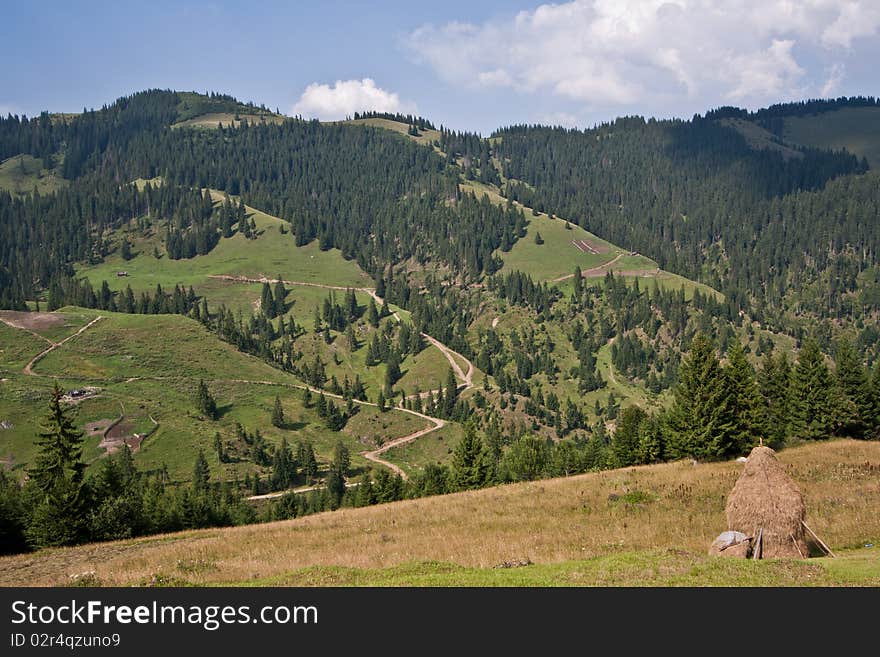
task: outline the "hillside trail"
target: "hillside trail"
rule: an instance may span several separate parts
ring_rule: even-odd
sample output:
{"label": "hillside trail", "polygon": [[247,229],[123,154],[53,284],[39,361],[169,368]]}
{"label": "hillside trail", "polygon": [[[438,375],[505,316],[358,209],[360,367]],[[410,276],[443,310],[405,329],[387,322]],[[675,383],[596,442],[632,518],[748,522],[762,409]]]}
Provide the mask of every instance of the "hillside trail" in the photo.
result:
{"label": "hillside trail", "polygon": [[[324,485],[314,485],[310,486],[305,486],[296,488],[292,488],[281,491],[249,496],[245,499],[249,501],[256,501],[280,498],[289,493],[300,494],[323,489]],[[359,486],[360,482],[345,482],[345,488],[351,488]]]}
{"label": "hillside trail", "polygon": [[[586,278],[600,274],[624,256],[624,252],[621,252],[613,259],[603,264],[581,272],[581,277]],[[574,277],[574,272],[554,279],[550,282],[561,282],[570,279]]]}
{"label": "hillside trail", "polygon": [[[609,362],[609,378],[611,382],[615,385],[617,385],[617,381],[614,372],[614,366],[610,359]],[[614,344],[616,340],[616,335],[608,341],[609,348]]]}
{"label": "hillside trail", "polygon": [[[384,299],[377,294],[375,288],[361,287],[351,287],[337,286],[308,282],[295,281],[262,277],[257,278],[253,277],[226,275],[208,275],[209,278],[249,283],[263,283],[274,284],[280,282],[286,285],[315,287],[334,290],[355,290],[368,295],[376,301],[380,306],[385,303]],[[449,363],[456,375],[463,385],[459,386],[463,391],[473,387],[473,380],[474,367],[471,361],[435,338],[426,333],[422,332],[422,336],[441,351]],[[456,356],[467,363],[467,372],[464,371],[456,360]],[[391,314],[398,323],[402,321],[398,312],[394,311]]]}
{"label": "hillside trail", "polygon": [[41,359],[57,348],[63,345],[67,342],[83,333],[104,317],[100,315],[66,338],[56,343],[49,341],[52,345],[32,358],[24,368],[23,373],[30,376],[39,376],[33,370],[33,366]]}
{"label": "hillside trail", "polygon": [[[408,476],[400,467],[380,457],[385,452],[393,448],[413,441],[445,426],[447,421],[405,408],[403,399],[396,409],[428,420],[434,425],[388,442],[377,449],[360,453],[364,458],[386,467],[407,480]],[[210,275],[209,278],[249,283],[263,283],[274,284],[280,282],[286,285],[315,287],[334,290],[354,290],[367,294],[381,307],[386,301],[377,294],[375,289],[367,287],[339,286],[271,278],[263,276],[258,278],[239,275]],[[470,360],[427,333],[420,334],[431,344],[440,350],[449,363],[455,375],[461,382],[458,387],[462,392],[473,387],[474,365]],[[391,315],[399,324],[402,320],[397,311],[392,311]],[[467,363],[467,371],[463,370],[456,357]],[[355,401],[361,405],[378,406],[371,402]],[[312,392],[330,394],[323,391],[308,387]],[[440,389],[421,393],[424,397]],[[342,399],[337,395],[329,395],[335,397]],[[309,386],[293,386],[304,388]],[[413,395],[404,399],[417,396]]]}
{"label": "hillside trail", "polygon": [[44,336],[28,328],[19,325],[0,316],[0,321],[8,326],[17,330],[22,330],[43,341],[51,345],[58,346],[55,342]]}

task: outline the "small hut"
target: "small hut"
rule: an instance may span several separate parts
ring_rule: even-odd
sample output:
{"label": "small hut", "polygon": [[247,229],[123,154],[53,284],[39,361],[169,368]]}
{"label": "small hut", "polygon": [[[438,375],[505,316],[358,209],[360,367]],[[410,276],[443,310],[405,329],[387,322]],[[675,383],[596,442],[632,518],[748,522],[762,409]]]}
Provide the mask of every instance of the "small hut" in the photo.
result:
{"label": "small hut", "polygon": [[[743,471],[727,499],[726,516],[729,530],[743,533],[753,538],[752,545],[754,550],[760,550],[759,556],[767,558],[780,557],[806,558],[809,553],[804,531],[806,511],[802,494],[794,482],[785,472],[783,467],[776,458],[774,450],[765,446],[758,446],[751,451]],[[760,546],[757,538],[760,534]]]}

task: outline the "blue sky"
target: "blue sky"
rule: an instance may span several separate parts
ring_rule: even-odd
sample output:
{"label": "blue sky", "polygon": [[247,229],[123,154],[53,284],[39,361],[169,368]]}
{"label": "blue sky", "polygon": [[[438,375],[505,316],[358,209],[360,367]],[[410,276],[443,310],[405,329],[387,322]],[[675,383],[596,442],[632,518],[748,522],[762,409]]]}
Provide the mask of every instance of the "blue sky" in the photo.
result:
{"label": "blue sky", "polygon": [[221,91],[292,114],[334,119],[361,108],[416,112],[453,128],[489,132],[496,127],[520,122],[587,126],[622,115],[683,116],[728,104],[754,108],[785,100],[838,95],[878,95],[875,61],[880,61],[880,3],[875,0],[584,0],[550,5],[524,1],[364,2],[126,2],[68,2],[7,2],[0,25],[0,112],[36,114],[40,111],[81,111],[145,88]]}

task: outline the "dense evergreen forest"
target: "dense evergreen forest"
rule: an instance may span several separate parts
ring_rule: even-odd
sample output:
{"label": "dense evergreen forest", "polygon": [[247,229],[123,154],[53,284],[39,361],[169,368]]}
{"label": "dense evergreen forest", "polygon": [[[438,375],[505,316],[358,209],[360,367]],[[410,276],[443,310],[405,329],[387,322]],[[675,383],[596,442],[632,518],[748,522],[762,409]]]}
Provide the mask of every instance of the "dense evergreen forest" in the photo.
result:
{"label": "dense evergreen forest", "polygon": [[[774,314],[828,268],[853,269],[853,276],[877,266],[880,226],[876,220],[880,206],[880,187],[874,177],[861,175],[868,165],[851,154],[801,149],[802,157],[786,158],[770,150],[753,150],[736,130],[697,116],[692,122],[646,121],[636,116],[586,131],[523,126],[503,130],[497,151],[504,164],[509,197],[565,217],[628,248],[649,254],[663,267],[709,284],[739,300],[742,306]],[[837,288],[829,298],[805,308],[823,317],[877,311],[877,306],[853,308]]]}

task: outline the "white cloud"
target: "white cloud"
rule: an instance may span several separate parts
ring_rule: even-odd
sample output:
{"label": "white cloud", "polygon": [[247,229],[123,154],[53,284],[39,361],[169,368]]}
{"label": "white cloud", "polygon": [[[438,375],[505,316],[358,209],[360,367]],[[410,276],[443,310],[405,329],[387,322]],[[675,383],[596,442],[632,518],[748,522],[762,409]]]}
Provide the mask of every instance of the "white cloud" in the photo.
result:
{"label": "white cloud", "polygon": [[836,18],[822,33],[821,39],[825,46],[831,48],[837,46],[851,48],[853,39],[872,36],[880,29],[880,4],[875,0],[864,2],[856,0],[848,0],[840,3],[839,13]]}
{"label": "white cloud", "polygon": [[[525,94],[550,94],[572,100],[589,108],[653,103],[679,104],[682,99],[700,107],[725,98],[752,105],[821,93],[839,82],[842,69],[832,68],[860,40],[880,32],[880,0],[732,0],[722,3],[715,0],[576,0],[562,4],[546,4],[505,19],[495,19],[479,24],[456,22],[438,26],[427,24],[410,33],[405,43],[417,60],[432,67],[446,82],[476,88],[509,88]],[[828,81],[823,68],[833,71]],[[807,49],[814,57],[803,57]],[[808,60],[817,70],[809,70]]]}
{"label": "white cloud", "polygon": [[832,97],[837,95],[841,83],[844,77],[845,69],[842,64],[833,64],[828,71],[828,76],[821,90],[820,95],[823,97]]}
{"label": "white cloud", "polygon": [[411,104],[403,103],[397,94],[378,87],[372,78],[365,78],[361,80],[339,80],[333,85],[314,83],[308,85],[298,101],[292,108],[291,114],[326,120],[340,120],[358,111],[372,110],[382,112],[408,112],[413,111]]}
{"label": "white cloud", "polygon": [[0,103],[0,117],[5,118],[10,114],[16,115],[20,115],[21,113],[15,105],[6,103]]}

